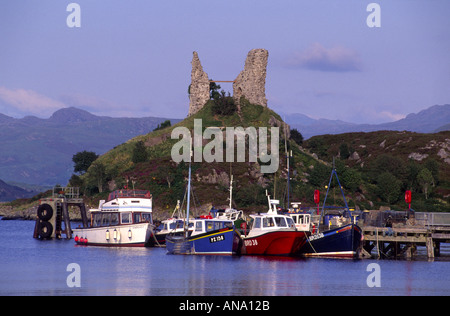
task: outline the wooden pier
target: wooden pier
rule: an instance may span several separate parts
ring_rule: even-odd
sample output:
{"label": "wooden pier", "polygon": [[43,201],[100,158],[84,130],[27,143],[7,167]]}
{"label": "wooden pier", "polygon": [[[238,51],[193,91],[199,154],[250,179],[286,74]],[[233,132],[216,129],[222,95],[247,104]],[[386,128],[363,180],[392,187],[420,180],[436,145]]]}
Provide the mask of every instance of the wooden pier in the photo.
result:
{"label": "wooden pier", "polygon": [[440,249],[441,243],[450,243],[450,213],[412,213],[398,212],[406,214],[399,220],[393,220],[390,217],[385,223],[388,227],[380,225],[373,225],[373,220],[361,225],[364,238],[362,251],[363,255],[379,258],[414,258],[417,254],[417,247],[426,247],[427,258],[434,258],[440,256]]}

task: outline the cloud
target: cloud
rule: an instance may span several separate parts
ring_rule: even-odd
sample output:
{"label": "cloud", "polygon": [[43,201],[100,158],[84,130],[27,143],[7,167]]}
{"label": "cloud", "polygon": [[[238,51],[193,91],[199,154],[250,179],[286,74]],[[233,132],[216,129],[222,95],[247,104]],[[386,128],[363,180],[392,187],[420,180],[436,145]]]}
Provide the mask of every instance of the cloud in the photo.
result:
{"label": "cloud", "polygon": [[23,115],[35,115],[41,117],[50,116],[54,112],[59,109],[66,107],[64,103],[39,94],[36,92],[31,90],[19,89],[13,90],[0,86],[0,99],[5,107],[2,111],[10,115],[18,116]]}
{"label": "cloud", "polygon": [[333,47],[328,49],[319,43],[313,43],[309,48],[302,52],[297,52],[288,62],[288,66],[299,67],[314,70],[328,72],[343,72],[362,71],[362,64],[359,55],[356,51],[340,46]]}
{"label": "cloud", "polygon": [[378,115],[379,118],[382,119],[389,121],[396,121],[402,119],[406,117],[406,115],[402,114],[397,114],[387,111],[381,111]]}

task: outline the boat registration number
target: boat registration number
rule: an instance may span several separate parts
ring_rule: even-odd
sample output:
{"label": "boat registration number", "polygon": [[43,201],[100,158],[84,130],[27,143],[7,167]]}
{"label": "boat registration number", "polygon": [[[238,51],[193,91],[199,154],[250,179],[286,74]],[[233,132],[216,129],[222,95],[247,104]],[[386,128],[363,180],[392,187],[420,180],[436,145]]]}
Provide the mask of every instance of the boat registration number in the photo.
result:
{"label": "boat registration number", "polygon": [[221,241],[225,240],[225,236],[223,235],[217,235],[219,236],[210,237],[210,243],[220,242]]}
{"label": "boat registration number", "polygon": [[319,239],[324,237],[324,234],[322,233],[318,233],[320,234],[313,235],[309,237],[310,242],[311,241]]}
{"label": "boat registration number", "polygon": [[256,246],[258,245],[258,241],[255,239],[246,239],[248,240],[244,240],[244,245],[247,246]]}

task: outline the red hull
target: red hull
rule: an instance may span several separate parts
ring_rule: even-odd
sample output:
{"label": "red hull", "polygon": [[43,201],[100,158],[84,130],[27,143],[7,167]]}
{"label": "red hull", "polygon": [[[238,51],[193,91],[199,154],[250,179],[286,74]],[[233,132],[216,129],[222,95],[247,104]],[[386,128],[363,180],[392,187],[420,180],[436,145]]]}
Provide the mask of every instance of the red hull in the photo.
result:
{"label": "red hull", "polygon": [[297,254],[299,250],[304,244],[306,241],[306,237],[305,232],[299,231],[275,231],[273,232],[268,232],[259,236],[243,238],[243,245],[241,250],[241,254],[252,255],[271,255],[288,256]]}

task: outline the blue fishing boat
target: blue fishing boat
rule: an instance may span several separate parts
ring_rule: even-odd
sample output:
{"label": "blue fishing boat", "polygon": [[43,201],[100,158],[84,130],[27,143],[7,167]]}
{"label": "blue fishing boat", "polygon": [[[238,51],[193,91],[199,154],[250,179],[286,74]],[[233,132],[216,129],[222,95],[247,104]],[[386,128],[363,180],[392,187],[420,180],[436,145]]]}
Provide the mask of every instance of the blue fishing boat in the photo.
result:
{"label": "blue fishing boat", "polygon": [[[344,193],[334,166],[333,167],[323,205],[318,227],[311,235],[307,237],[307,241],[300,250],[299,255],[307,257],[327,257],[350,258],[355,258],[359,257],[362,244],[362,238],[363,236],[361,228],[354,223],[355,217],[352,211],[349,208]],[[326,202],[333,176],[335,176],[343,197],[345,207],[325,207]]]}
{"label": "blue fishing boat", "polygon": [[357,256],[361,245],[362,231],[356,224],[349,224],[344,226],[328,230],[314,234],[308,237],[306,242],[300,251],[303,257],[325,257],[348,258],[353,258]]}
{"label": "blue fishing boat", "polygon": [[231,255],[238,254],[240,241],[240,236],[236,231],[232,220],[224,220],[213,218],[207,216],[203,218],[193,219],[190,223],[194,225],[192,233],[187,237],[178,235],[168,235],[166,238],[166,248],[169,254],[184,254],[223,255]]}
{"label": "blue fishing boat", "polygon": [[174,235],[170,234],[166,236],[166,248],[169,254],[176,254],[193,255],[197,254],[226,255],[230,255],[237,254],[240,249],[240,235],[236,230],[233,221],[215,218],[210,215],[195,219],[189,219],[190,205],[191,179],[191,163],[189,163],[188,187],[187,194],[187,206],[185,223],[189,223],[189,225],[184,225],[185,229],[184,233],[180,235]]}

